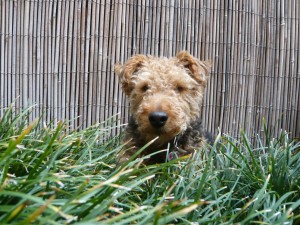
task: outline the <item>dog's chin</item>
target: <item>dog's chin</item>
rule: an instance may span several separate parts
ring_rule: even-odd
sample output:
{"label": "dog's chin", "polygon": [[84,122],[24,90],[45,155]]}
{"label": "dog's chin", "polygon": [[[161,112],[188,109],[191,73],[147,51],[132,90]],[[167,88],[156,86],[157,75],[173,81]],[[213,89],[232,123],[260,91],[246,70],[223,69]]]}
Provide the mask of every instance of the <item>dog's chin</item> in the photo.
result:
{"label": "dog's chin", "polygon": [[164,129],[150,129],[147,131],[141,132],[146,135],[144,137],[147,143],[154,140],[153,144],[157,146],[157,147],[164,146],[175,139],[175,137],[181,134],[181,133],[185,131],[179,128],[175,128],[177,129],[170,130],[168,131]]}

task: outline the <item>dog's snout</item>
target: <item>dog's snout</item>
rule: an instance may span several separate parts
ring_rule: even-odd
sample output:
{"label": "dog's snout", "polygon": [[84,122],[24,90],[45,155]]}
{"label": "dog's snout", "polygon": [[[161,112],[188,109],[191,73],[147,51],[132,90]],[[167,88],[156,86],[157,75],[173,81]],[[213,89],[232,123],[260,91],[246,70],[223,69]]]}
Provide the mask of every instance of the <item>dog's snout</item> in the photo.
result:
{"label": "dog's snout", "polygon": [[149,120],[152,126],[156,128],[160,128],[164,126],[166,123],[168,119],[168,117],[167,113],[159,111],[155,112],[153,112],[149,114]]}

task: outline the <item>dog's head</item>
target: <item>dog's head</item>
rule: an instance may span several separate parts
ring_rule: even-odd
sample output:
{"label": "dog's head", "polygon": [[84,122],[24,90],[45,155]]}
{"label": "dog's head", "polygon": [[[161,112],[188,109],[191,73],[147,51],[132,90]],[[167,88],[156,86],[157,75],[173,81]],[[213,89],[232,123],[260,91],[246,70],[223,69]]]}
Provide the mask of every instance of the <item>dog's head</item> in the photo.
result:
{"label": "dog's head", "polygon": [[147,142],[158,136],[158,143],[163,144],[186,130],[190,123],[197,119],[200,114],[204,91],[207,85],[210,71],[212,65],[210,61],[201,61],[195,58],[185,51],[181,51],[173,58],[158,58],[150,56],[140,55],[136,55],[132,57],[123,65],[117,64],[115,67],[115,71],[118,76],[124,92],[129,98],[131,112],[136,120],[139,130],[144,136]]}

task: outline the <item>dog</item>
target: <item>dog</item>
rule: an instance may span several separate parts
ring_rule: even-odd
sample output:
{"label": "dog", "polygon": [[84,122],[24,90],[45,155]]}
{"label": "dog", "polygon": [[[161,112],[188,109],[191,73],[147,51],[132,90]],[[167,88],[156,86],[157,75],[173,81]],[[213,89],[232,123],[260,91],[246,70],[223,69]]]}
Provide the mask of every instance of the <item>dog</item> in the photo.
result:
{"label": "dog", "polygon": [[[161,163],[179,157],[190,154],[203,147],[206,143],[211,141],[212,137],[203,129],[201,119],[201,108],[204,94],[210,74],[212,64],[210,60],[206,61],[201,61],[191,55],[186,51],[181,51],[174,57],[170,58],[141,55],[135,55],[130,58],[123,65],[119,64],[115,64],[115,72],[118,76],[122,89],[129,99],[131,115],[125,131],[124,142],[127,150],[119,152],[116,158],[119,163],[124,163],[143,146],[152,141],[152,142],[140,155],[140,157],[151,154],[151,158],[145,159],[145,164]],[[162,149],[168,149],[168,156],[165,151],[157,154],[152,154]]]}

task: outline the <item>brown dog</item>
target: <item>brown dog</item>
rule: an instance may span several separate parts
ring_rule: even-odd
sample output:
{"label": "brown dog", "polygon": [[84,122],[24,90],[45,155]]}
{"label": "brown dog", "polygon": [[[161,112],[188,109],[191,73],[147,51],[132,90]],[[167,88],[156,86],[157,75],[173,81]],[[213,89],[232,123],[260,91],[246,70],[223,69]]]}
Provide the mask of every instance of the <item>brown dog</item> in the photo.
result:
{"label": "brown dog", "polygon": [[169,153],[168,157],[162,153],[153,155],[146,163],[151,163],[164,162],[167,158],[172,159],[174,155],[180,156],[189,154],[200,148],[207,140],[201,124],[200,115],[204,91],[206,87],[211,67],[211,61],[201,61],[195,58],[185,51],[181,51],[173,58],[159,58],[143,55],[136,55],[132,57],[123,65],[117,64],[115,67],[115,71],[119,78],[124,92],[129,98],[132,116],[131,117],[125,133],[125,142],[127,147],[126,151],[122,152],[117,156],[117,160],[121,163],[125,161],[144,145],[157,138],[148,148],[143,151],[142,155],[146,155],[169,147]]}

